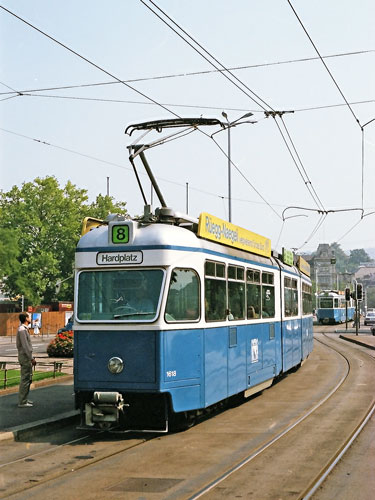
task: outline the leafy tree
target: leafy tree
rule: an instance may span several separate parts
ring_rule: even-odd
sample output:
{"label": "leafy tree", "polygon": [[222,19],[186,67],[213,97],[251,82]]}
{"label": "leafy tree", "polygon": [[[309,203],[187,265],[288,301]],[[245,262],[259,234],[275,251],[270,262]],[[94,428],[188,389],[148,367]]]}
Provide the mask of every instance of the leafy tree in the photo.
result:
{"label": "leafy tree", "polygon": [[370,308],[375,308],[375,286],[370,286],[366,288],[367,300],[367,307]]}
{"label": "leafy tree", "polygon": [[370,256],[368,255],[364,249],[355,249],[350,251],[349,261],[349,265],[350,265],[352,269],[357,270],[360,264],[361,263],[368,262],[372,260]]}
{"label": "leafy tree", "polygon": [[11,296],[24,295],[26,304],[30,303],[34,305],[52,302],[55,298],[55,286],[57,281],[63,281],[59,295],[59,300],[73,300],[73,280],[68,278],[73,274],[75,248],[80,236],[83,217],[87,216],[103,218],[111,212],[126,213],[125,203],[116,204],[112,197],[99,195],[94,203],[88,204],[87,190],[78,188],[69,181],[64,188],[60,188],[57,179],[51,176],[37,178],[32,182],[23,183],[21,188],[14,186],[8,193],[0,192],[0,236],[5,235],[5,239],[1,238],[0,255],[7,251],[7,260],[0,259],[0,278],[4,278],[4,290]]}

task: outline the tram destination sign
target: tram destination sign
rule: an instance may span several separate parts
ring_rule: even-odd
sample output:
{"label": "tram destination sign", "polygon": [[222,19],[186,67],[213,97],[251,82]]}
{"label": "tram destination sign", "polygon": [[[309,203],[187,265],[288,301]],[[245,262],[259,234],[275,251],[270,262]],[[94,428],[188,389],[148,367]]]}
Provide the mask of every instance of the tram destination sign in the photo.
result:
{"label": "tram destination sign", "polygon": [[310,264],[304,259],[300,256],[299,257],[297,262],[297,266],[300,270],[303,273],[309,277],[310,277]]}
{"label": "tram destination sign", "polygon": [[96,260],[98,265],[106,265],[117,266],[128,265],[141,264],[143,261],[143,255],[142,251],[132,251],[134,252],[126,251],[120,252],[98,252]]}
{"label": "tram destination sign", "polygon": [[198,236],[210,240],[226,245],[267,257],[271,257],[271,240],[267,238],[206,213],[202,213],[199,217]]}

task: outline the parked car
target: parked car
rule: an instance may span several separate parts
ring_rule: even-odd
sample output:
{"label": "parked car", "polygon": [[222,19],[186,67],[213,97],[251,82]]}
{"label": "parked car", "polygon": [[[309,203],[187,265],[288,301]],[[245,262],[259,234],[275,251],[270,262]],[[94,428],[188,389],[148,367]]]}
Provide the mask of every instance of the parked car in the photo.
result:
{"label": "parked car", "polygon": [[366,317],[365,315],[364,325],[375,325],[375,312],[367,312]]}
{"label": "parked car", "polygon": [[68,331],[72,331],[73,329],[73,317],[71,317],[66,325],[62,328],[58,330],[58,333],[62,333]]}

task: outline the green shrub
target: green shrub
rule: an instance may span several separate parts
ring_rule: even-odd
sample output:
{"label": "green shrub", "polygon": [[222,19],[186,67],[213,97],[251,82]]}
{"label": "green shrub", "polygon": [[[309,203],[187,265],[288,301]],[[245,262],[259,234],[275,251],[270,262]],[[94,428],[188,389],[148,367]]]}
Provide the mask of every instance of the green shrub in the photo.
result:
{"label": "green shrub", "polygon": [[47,353],[49,357],[73,357],[74,340],[74,336],[73,331],[68,331],[61,333],[57,334],[55,338],[50,343],[47,348]]}

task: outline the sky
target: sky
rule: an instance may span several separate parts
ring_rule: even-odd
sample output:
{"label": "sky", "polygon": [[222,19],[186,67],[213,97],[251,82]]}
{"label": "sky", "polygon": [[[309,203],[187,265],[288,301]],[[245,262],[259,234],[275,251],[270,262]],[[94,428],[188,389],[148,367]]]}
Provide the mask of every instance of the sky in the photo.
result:
{"label": "sky", "polygon": [[[54,175],[62,188],[69,180],[79,188],[86,188],[91,202],[99,194],[106,194],[108,177],[110,194],[115,200],[126,202],[130,215],[141,215],[144,203],[128,158],[128,147],[143,134],[136,131],[130,137],[124,133],[128,125],[151,120],[186,117],[222,118],[223,110],[231,123],[250,111],[253,115],[230,129],[231,153],[231,219],[233,223],[270,238],[274,249],[293,248],[299,253],[315,251],[319,243],[338,242],[344,250],[375,247],[375,129],[375,49],[374,0],[317,0],[313,2],[278,0],[154,0],[113,0],[106,2],[95,0],[32,0],[2,1],[0,5],[56,40],[50,38],[0,8],[0,161],[0,189],[5,192],[41,176]],[[210,126],[149,150],[146,155],[168,206],[197,218],[204,211],[228,221],[228,131]],[[225,68],[238,68],[227,72],[219,72],[206,60],[156,16],[148,6],[165,19],[158,7],[182,28]],[[139,157],[136,162],[148,201],[152,193]],[[172,132],[165,129],[161,134],[153,130],[142,140],[149,143]],[[274,119],[268,111],[289,111]],[[361,209],[353,211],[329,212],[349,208]],[[153,206],[160,206],[154,193]],[[55,89],[67,86],[80,86],[76,88]]]}

